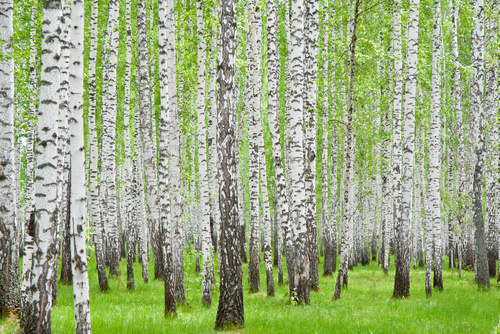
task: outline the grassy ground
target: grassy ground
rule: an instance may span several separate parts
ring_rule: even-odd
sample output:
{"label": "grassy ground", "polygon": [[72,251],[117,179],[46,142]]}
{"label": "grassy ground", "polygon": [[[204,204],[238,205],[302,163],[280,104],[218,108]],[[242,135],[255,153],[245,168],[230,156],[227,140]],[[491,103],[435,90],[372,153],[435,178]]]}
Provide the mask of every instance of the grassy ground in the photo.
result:
{"label": "grassy ground", "polygon": [[[311,292],[311,306],[291,306],[287,296],[288,286],[276,286],[276,297],[267,297],[265,293],[265,270],[261,262],[261,293],[248,294],[247,265],[244,265],[244,286],[245,328],[237,331],[243,333],[475,333],[495,333],[500,319],[500,291],[495,280],[491,280],[492,288],[488,293],[478,291],[473,272],[464,272],[462,279],[455,270],[444,269],[444,292],[434,291],[431,298],[425,298],[423,269],[411,270],[411,298],[402,300],[391,300],[394,281],[394,266],[386,277],[375,262],[366,267],[358,266],[349,274],[349,289],[343,290],[341,299],[333,302],[334,277],[320,278],[321,293]],[[204,308],[201,303],[201,276],[195,274],[193,257],[187,254],[185,278],[187,305],[179,306],[177,319],[165,319],[163,315],[163,282],[154,280],[144,284],[141,278],[140,264],[135,264],[136,290],[132,292],[126,291],[126,277],[125,262],[122,260],[122,276],[117,279],[110,278],[111,292],[99,293],[94,261],[90,263],[92,333],[213,333],[218,300],[218,289],[214,289],[212,308]],[[72,287],[59,285],[59,300],[52,313],[52,323],[53,333],[74,333],[74,319]],[[8,324],[4,320],[0,325],[0,332],[10,332],[15,326],[11,320]],[[149,277],[153,277],[151,263]]]}

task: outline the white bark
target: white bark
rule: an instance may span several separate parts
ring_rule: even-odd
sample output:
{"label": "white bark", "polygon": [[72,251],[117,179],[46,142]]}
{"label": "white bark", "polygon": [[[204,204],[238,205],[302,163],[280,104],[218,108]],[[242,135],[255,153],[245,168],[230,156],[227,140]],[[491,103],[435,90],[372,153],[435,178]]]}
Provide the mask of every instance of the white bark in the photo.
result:
{"label": "white bark", "polygon": [[[14,112],[14,57],[6,57],[0,60],[0,165],[0,315],[7,315],[20,307],[19,290],[19,260],[17,248],[17,231],[15,211],[16,199],[15,200],[16,188],[15,159]],[[0,34],[2,41],[2,55],[12,52],[11,45],[11,40],[13,32],[13,1],[0,1]]]}
{"label": "white bark", "polygon": [[248,124],[249,130],[249,166],[250,210],[250,251],[249,274],[250,291],[255,292],[260,291],[260,276],[259,263],[260,259],[259,248],[259,213],[260,211],[259,200],[259,131],[261,96],[260,59],[261,49],[261,10],[256,0],[249,3],[250,18],[251,24],[249,38],[247,44],[248,74],[249,72],[248,87],[248,110],[249,120]]}
{"label": "white bark", "polygon": [[27,303],[21,322],[22,329],[26,332],[50,332],[51,322],[52,296],[52,282],[57,274],[54,270],[53,262],[56,260],[55,245],[56,226],[58,214],[57,201],[58,196],[57,191],[57,129],[54,121],[57,117],[58,97],[57,91],[60,83],[60,70],[58,60],[60,56],[61,43],[59,37],[62,8],[61,1],[54,1],[46,0],[44,3],[42,31],[42,62],[40,93],[40,102],[38,117],[36,155],[35,204],[35,215],[34,220],[28,227],[28,231],[33,235],[35,244],[32,256],[32,267],[31,283],[28,290]]}
{"label": "white bark", "polygon": [[197,0],[197,24],[198,46],[198,59],[197,64],[198,68],[197,83],[197,95],[196,104],[198,124],[197,130],[198,132],[198,165],[200,198],[199,205],[202,230],[203,277],[202,282],[202,300],[205,305],[211,306],[211,282],[212,280],[210,267],[213,265],[213,253],[210,224],[210,206],[209,189],[207,167],[207,140],[205,106],[205,63],[206,45],[204,37],[204,29],[202,1]]}
{"label": "white bark", "polygon": [[429,179],[428,190],[429,218],[433,227],[434,257],[434,281],[438,288],[442,290],[442,236],[443,230],[441,218],[440,201],[440,192],[439,188],[441,152],[440,141],[441,84],[441,77],[439,64],[441,60],[441,15],[440,2],[436,0],[434,3],[434,25],[433,42],[432,73],[431,96],[431,132],[429,140]]}
{"label": "white bark", "polygon": [[175,31],[173,11],[173,1],[169,0],[162,0],[159,4],[159,64],[160,86],[160,101],[161,111],[159,124],[160,126],[160,142],[159,151],[160,155],[159,164],[159,188],[160,210],[160,220],[164,239],[162,243],[164,267],[165,293],[165,315],[171,315],[176,313],[176,302],[174,286],[173,254],[172,231],[171,209],[170,205],[168,157],[170,151],[168,146],[169,142],[169,129],[170,113],[174,112],[177,107],[176,103],[175,56]]}
{"label": "white bark", "polygon": [[84,4],[82,0],[73,0],[71,4],[71,43],[69,71],[69,126],[71,167],[70,171],[71,193],[70,197],[71,203],[70,211],[71,217],[70,230],[73,285],[76,333],[91,333],[91,325],[89,299],[89,286],[86,251],[86,219],[87,215],[86,200],[86,181],[83,122],[83,69],[84,47]]}

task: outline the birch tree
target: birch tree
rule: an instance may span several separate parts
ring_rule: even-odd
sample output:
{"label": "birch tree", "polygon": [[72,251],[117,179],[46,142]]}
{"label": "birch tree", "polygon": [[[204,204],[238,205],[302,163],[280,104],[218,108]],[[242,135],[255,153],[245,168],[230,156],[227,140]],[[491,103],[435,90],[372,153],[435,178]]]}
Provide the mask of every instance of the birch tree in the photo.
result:
{"label": "birch tree", "polygon": [[118,226],[116,192],[116,163],[115,159],[116,143],[115,137],[117,100],[116,99],[117,61],[118,42],[119,36],[118,28],[119,10],[119,3],[115,0],[111,0],[108,5],[109,11],[108,21],[109,43],[107,50],[107,74],[106,81],[107,83],[104,94],[106,101],[103,105],[102,117],[103,121],[101,167],[103,176],[102,179],[104,183],[100,190],[100,195],[106,199],[105,224],[109,234],[109,250],[105,253],[109,253],[110,267],[110,275],[116,276],[120,276],[120,260]]}
{"label": "birch tree", "polygon": [[273,164],[274,164],[275,200],[274,210],[275,214],[275,252],[277,260],[278,270],[278,280],[279,284],[283,284],[282,254],[281,231],[288,218],[288,204],[286,200],[284,171],[283,169],[281,144],[279,126],[279,103],[278,99],[279,91],[279,52],[277,44],[277,35],[276,31],[277,21],[276,5],[275,0],[266,0],[267,12],[267,20],[268,68],[268,119],[272,142]]}
{"label": "birch tree", "polygon": [[105,291],[109,289],[109,285],[104,262],[102,243],[103,239],[102,230],[102,219],[99,208],[98,161],[99,157],[97,133],[96,128],[96,107],[97,103],[96,96],[96,66],[97,44],[98,6],[98,1],[92,1],[90,30],[91,30],[89,57],[89,65],[88,74],[89,80],[88,84],[89,92],[89,101],[88,122],[89,132],[88,136],[90,155],[90,171],[89,175],[90,181],[88,214],[91,227],[93,231],[93,242],[95,246],[96,264],[98,275],[99,286],[101,291]]}
{"label": "birch tree", "polygon": [[243,290],[241,261],[238,242],[239,231],[237,186],[235,156],[237,152],[234,143],[236,118],[235,83],[236,49],[236,2],[232,0],[221,0],[220,35],[220,49],[218,65],[217,110],[218,119],[217,130],[218,176],[219,182],[219,203],[221,216],[220,265],[220,293],[218,309],[215,324],[215,328],[229,327],[244,324]]}
{"label": "birch tree", "polygon": [[39,107],[36,139],[36,160],[35,199],[34,220],[30,222],[28,228],[34,239],[34,248],[31,261],[32,266],[30,286],[25,297],[27,301],[26,308],[22,310],[21,325],[22,330],[29,333],[42,332],[51,333],[52,281],[56,275],[53,264],[57,259],[55,240],[58,211],[57,204],[57,173],[56,166],[58,153],[57,148],[57,129],[54,121],[57,117],[58,96],[57,91],[59,87],[60,75],[59,63],[61,44],[59,37],[62,8],[62,3],[58,0],[45,0],[43,6],[41,77],[40,94],[39,98],[41,103]]}
{"label": "birch tree", "polygon": [[396,228],[396,239],[399,244],[397,248],[395,285],[394,288],[394,297],[409,297],[410,293],[410,272],[411,250],[411,209],[413,185],[414,156],[415,126],[415,102],[416,90],[418,50],[418,29],[419,7],[419,0],[413,0],[410,4],[410,25],[408,33],[408,68],[406,82],[406,88],[404,96],[404,105],[403,152],[402,172],[401,176],[402,186],[402,191],[401,206],[395,209],[400,210]]}
{"label": "birch tree", "polygon": [[2,40],[1,53],[8,56],[0,60],[0,147],[3,147],[0,151],[0,316],[9,314],[20,307],[19,282],[19,257],[16,244],[17,222],[15,214],[15,184],[16,186],[14,153],[15,149],[14,126],[14,59],[11,54],[11,40],[13,32],[13,1],[7,0],[0,3],[0,35]]}
{"label": "birch tree", "polygon": [[175,112],[177,106],[175,44],[174,3],[170,0],[163,0],[159,2],[158,18],[159,28],[159,62],[161,114],[159,123],[160,127],[159,191],[160,195],[160,219],[163,232],[163,240],[164,282],[165,316],[176,314],[177,307],[177,303],[175,295],[175,282],[173,262],[172,221],[170,218],[171,214],[169,190],[168,159],[169,150],[168,146],[170,113]]}
{"label": "birch tree", "polygon": [[[499,213],[496,207],[496,199],[498,188],[498,171],[496,170],[498,151],[497,145],[498,141],[498,88],[497,67],[493,60],[498,58],[498,51],[494,51],[492,47],[488,48],[490,56],[486,60],[485,76],[484,107],[487,117],[487,135],[486,146],[488,161],[486,168],[486,191],[487,195],[486,202],[486,215],[487,233],[486,237],[488,261],[489,273],[490,277],[495,277],[496,273],[496,262],[498,258],[498,254],[497,225],[496,218]],[[487,39],[492,43],[498,36],[498,0],[491,0],[488,8],[489,16],[489,31]]]}
{"label": "birch tree", "polygon": [[249,128],[248,132],[249,140],[249,160],[250,216],[250,256],[248,273],[251,292],[256,292],[260,290],[260,276],[259,263],[260,259],[259,248],[259,213],[260,209],[259,202],[259,147],[258,143],[259,135],[259,130],[258,126],[261,100],[260,60],[261,16],[261,9],[256,1],[249,2],[250,20],[251,22],[249,40],[247,43],[247,56],[249,60],[248,70],[249,74],[248,85],[249,102],[248,106],[249,120]]}
{"label": "birch tree", "polygon": [[473,78],[471,82],[471,110],[478,125],[477,139],[475,142],[475,166],[473,182],[473,221],[475,228],[476,258],[476,280],[479,287],[490,288],[486,243],[484,233],[484,224],[482,200],[482,190],[485,160],[485,113],[483,107],[484,79],[484,0],[476,0],[473,2],[474,8],[474,27],[472,33],[471,48],[472,56]]}
{"label": "birch tree", "polygon": [[[442,257],[441,253],[442,245],[442,226],[440,204],[440,192],[439,188],[440,174],[440,161],[441,157],[440,134],[441,90],[441,76],[439,64],[441,60],[441,10],[440,1],[434,0],[434,15],[432,53],[432,72],[431,95],[431,131],[429,141],[428,193],[428,209],[429,219],[432,225],[432,231],[434,247],[434,259],[433,263],[434,269],[434,284],[439,290],[443,290],[442,273]],[[430,237],[426,233],[426,239]]]}
{"label": "birch tree", "polygon": [[70,214],[71,259],[72,269],[76,333],[91,333],[91,324],[89,300],[89,286],[86,251],[86,219],[87,214],[86,201],[86,185],[84,143],[83,118],[83,70],[84,48],[84,4],[82,0],[71,1],[71,42],[69,72],[69,126],[71,167],[70,172],[71,193],[69,197],[71,199]]}
{"label": "birch tree", "polygon": [[213,249],[210,225],[210,205],[207,162],[207,141],[205,109],[205,63],[206,45],[204,35],[203,8],[201,0],[197,0],[197,24],[198,46],[198,59],[197,92],[196,105],[198,122],[197,126],[198,136],[198,157],[199,165],[198,165],[200,197],[199,206],[202,231],[202,253],[203,257],[202,300],[203,304],[207,306],[211,306],[211,295],[212,271],[210,268],[213,262]]}
{"label": "birch tree", "polygon": [[346,146],[345,150],[346,154],[344,162],[346,167],[344,185],[344,205],[343,220],[344,224],[342,232],[341,243],[341,255],[339,269],[333,299],[340,299],[342,286],[348,287],[348,267],[350,246],[349,243],[349,234],[352,234],[352,213],[350,209],[352,206],[353,195],[352,194],[353,190],[350,183],[354,181],[352,177],[353,174],[350,169],[353,168],[352,163],[354,159],[353,152],[354,141],[353,136],[352,121],[354,110],[354,85],[355,63],[355,51],[357,36],[357,27],[359,11],[360,1],[356,0],[355,5],[352,34],[351,40],[349,48],[350,54],[349,64],[350,70],[350,80],[348,102],[346,133]]}

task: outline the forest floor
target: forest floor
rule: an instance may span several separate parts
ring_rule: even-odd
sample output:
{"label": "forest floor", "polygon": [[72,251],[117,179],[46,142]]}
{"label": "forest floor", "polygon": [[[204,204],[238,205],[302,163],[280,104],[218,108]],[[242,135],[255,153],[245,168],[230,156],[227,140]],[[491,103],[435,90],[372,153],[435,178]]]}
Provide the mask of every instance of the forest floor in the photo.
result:
{"label": "forest floor", "polygon": [[[349,289],[343,289],[341,299],[336,301],[332,300],[336,274],[332,277],[320,277],[321,292],[311,292],[311,305],[291,306],[288,296],[288,285],[276,286],[276,297],[266,297],[264,262],[261,262],[261,293],[248,294],[247,265],[243,264],[245,327],[234,333],[453,333],[500,333],[500,288],[495,279],[491,280],[491,291],[479,291],[474,280],[474,272],[465,272],[459,279],[457,270],[449,268],[446,260],[443,275],[444,291],[433,290],[433,297],[426,298],[424,289],[425,269],[411,269],[411,297],[407,299],[391,299],[394,282],[394,264],[392,259],[389,275],[385,275],[375,261],[364,267],[358,264],[349,275]],[[201,301],[201,275],[195,274],[194,257],[192,253],[186,253],[185,258],[185,286],[187,303],[178,307],[177,318],[163,318],[164,292],[163,282],[153,279],[153,263],[149,264],[150,283],[145,284],[141,277],[141,264],[135,263],[135,290],[129,293],[126,288],[126,262],[122,259],[122,277],[109,279],[111,290],[105,293],[99,292],[94,259],[89,264],[91,319],[93,333],[213,333],[218,301],[218,288],[214,288],[211,308],[203,307]],[[74,333],[73,287],[59,284],[59,300],[52,313],[52,333]],[[0,333],[9,333],[15,331],[15,322],[2,320],[0,324]],[[277,282],[277,271],[275,267],[275,282]]]}

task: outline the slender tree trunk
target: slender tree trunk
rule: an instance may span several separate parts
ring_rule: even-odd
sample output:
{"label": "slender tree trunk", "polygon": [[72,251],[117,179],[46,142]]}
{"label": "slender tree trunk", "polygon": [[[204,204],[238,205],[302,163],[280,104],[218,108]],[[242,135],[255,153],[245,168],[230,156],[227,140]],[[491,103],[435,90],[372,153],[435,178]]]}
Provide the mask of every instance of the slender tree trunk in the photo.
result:
{"label": "slender tree trunk", "polygon": [[62,218],[62,235],[61,258],[61,267],[60,282],[63,284],[68,285],[72,284],[71,246],[70,227],[71,229],[71,211],[70,207],[71,203],[71,182],[67,182],[66,187],[66,192],[68,195],[65,199],[65,203],[61,203],[68,208],[65,212],[65,214]]}
{"label": "slender tree trunk", "polygon": [[175,280],[173,262],[173,253],[172,226],[170,200],[169,192],[168,157],[170,151],[168,146],[169,136],[169,128],[170,114],[177,112],[176,70],[175,51],[175,35],[174,12],[174,5],[172,0],[163,0],[159,2],[159,15],[158,19],[159,27],[159,65],[160,87],[160,101],[161,111],[159,124],[160,128],[160,140],[159,151],[160,155],[159,166],[160,219],[163,235],[162,250],[163,248],[164,284],[164,300],[165,304],[164,313],[165,316],[171,316],[176,314],[177,306],[175,291]]}
{"label": "slender tree trunk", "polygon": [[417,73],[419,1],[420,0],[413,0],[410,4],[410,20],[408,50],[408,69],[406,81],[406,89],[404,97],[404,124],[403,133],[404,137],[403,144],[403,160],[401,177],[402,187],[401,206],[395,209],[400,211],[397,216],[396,239],[399,243],[397,248],[395,285],[393,295],[395,297],[409,297],[410,293],[410,272],[411,250],[411,209],[413,185],[414,158],[415,124],[415,104]]}
{"label": "slender tree trunk", "polygon": [[259,133],[258,127],[261,99],[261,90],[260,67],[261,10],[257,1],[253,1],[248,4],[251,24],[249,39],[247,43],[248,50],[247,55],[249,61],[248,70],[249,76],[248,89],[249,95],[248,99],[249,123],[249,173],[250,201],[250,257],[248,269],[248,273],[250,288],[250,292],[258,292],[260,289],[260,276],[259,263],[260,259],[259,248],[259,214],[260,210],[259,199],[259,147],[258,143]]}
{"label": "slender tree trunk", "polygon": [[97,43],[98,5],[98,1],[92,1],[91,18],[91,30],[89,58],[89,68],[88,72],[89,82],[89,111],[88,113],[89,129],[90,165],[90,184],[88,214],[90,221],[90,225],[93,231],[93,240],[95,247],[96,260],[99,286],[101,291],[105,291],[109,289],[109,285],[104,263],[102,243],[103,239],[102,231],[101,227],[102,225],[99,202],[98,167],[99,158],[97,133],[96,128],[96,65]]}
{"label": "slender tree trunk", "polygon": [[303,127],[304,109],[304,47],[305,43],[304,36],[304,0],[292,0],[290,11],[290,37],[288,41],[289,47],[290,98],[289,121],[288,119],[289,131],[289,172],[291,217],[291,249],[293,253],[291,259],[292,268],[289,272],[290,298],[299,303],[310,304],[310,261],[308,247],[308,237],[306,219],[306,199],[304,175],[304,155],[305,149],[304,145],[305,135]]}
{"label": "slender tree trunk", "polygon": [[351,186],[353,172],[349,169],[353,168],[353,162],[354,158],[352,149],[354,142],[353,136],[352,121],[354,110],[354,84],[355,62],[355,49],[357,37],[357,26],[360,1],[356,0],[353,24],[352,36],[350,44],[350,79],[348,107],[346,131],[346,154],[344,162],[346,167],[344,185],[344,207],[343,218],[344,226],[342,232],[342,237],[341,256],[339,269],[333,299],[339,299],[341,295],[341,291],[343,284],[347,289],[348,283],[348,267],[350,246],[349,245],[349,234],[352,234],[353,219],[352,204],[353,195],[352,194],[353,190]]}
{"label": "slender tree trunk", "polygon": [[274,279],[272,265],[271,233],[271,220],[268,191],[267,180],[266,161],[266,157],[264,143],[264,134],[263,134],[260,110],[255,114],[256,118],[256,124],[258,136],[257,140],[259,155],[259,175],[261,194],[262,199],[261,203],[263,214],[263,234],[264,238],[263,243],[264,260],[266,268],[266,278],[267,296],[274,296],[275,293],[274,288]]}
{"label": "slender tree trunk", "polygon": [[[0,202],[0,317],[8,315],[20,307],[19,280],[19,253],[15,244],[17,240],[17,231],[20,226],[16,226],[17,221],[15,214],[15,187],[16,183],[14,153],[15,149],[14,122],[14,58],[4,56],[0,62],[0,148]],[[2,54],[11,53],[11,40],[13,32],[13,1],[8,0],[0,2],[0,35],[2,39]]]}
{"label": "slender tree trunk", "polygon": [[473,79],[471,83],[471,110],[478,125],[477,139],[475,145],[476,164],[475,165],[473,187],[473,221],[475,228],[476,258],[476,278],[479,288],[490,288],[490,284],[488,268],[487,250],[485,241],[482,196],[482,189],[485,160],[485,113],[483,107],[484,75],[484,0],[474,0],[474,26],[471,43],[472,55]]}
{"label": "slender tree trunk", "polygon": [[105,194],[106,206],[105,216],[106,226],[109,232],[109,251],[107,252],[110,256],[110,275],[116,276],[120,276],[120,259],[118,226],[116,192],[116,161],[115,157],[116,145],[115,134],[117,105],[116,94],[117,64],[117,55],[119,34],[118,30],[119,8],[119,3],[115,0],[111,0],[108,5],[109,11],[108,24],[109,38],[109,43],[107,59],[108,73],[105,95],[106,103],[103,104],[103,109],[102,113],[103,121],[101,167],[104,177],[103,177],[105,188],[101,188],[101,195]]}
{"label": "slender tree trunk", "polygon": [[86,232],[87,224],[85,219],[87,215],[86,200],[86,184],[83,115],[83,88],[84,28],[84,4],[82,0],[71,1],[71,43],[69,71],[69,114],[70,118],[69,129],[71,157],[70,170],[70,183],[72,187],[68,187],[68,195],[71,201],[70,212],[71,259],[72,267],[75,319],[76,324],[75,333],[91,333],[91,322],[89,300],[89,286],[86,250]]}
{"label": "slender tree trunk", "polygon": [[211,236],[210,206],[209,187],[207,164],[207,139],[205,105],[205,66],[206,44],[204,36],[204,29],[202,0],[197,0],[197,24],[198,46],[198,56],[197,95],[196,104],[198,124],[197,128],[198,134],[198,170],[199,178],[200,200],[199,205],[202,230],[203,277],[202,284],[202,303],[206,306],[211,306],[211,294],[213,257],[213,248]]}
{"label": "slender tree trunk", "polygon": [[283,226],[288,218],[288,203],[286,200],[284,172],[283,168],[282,157],[281,140],[279,128],[279,103],[278,99],[279,95],[279,52],[277,44],[277,35],[276,30],[278,17],[277,16],[275,0],[266,0],[267,10],[267,33],[268,55],[268,118],[272,142],[273,161],[274,165],[275,195],[274,211],[275,215],[275,260],[278,267],[278,284],[283,284],[282,251],[282,240],[281,231]]}
{"label": "slender tree trunk", "polygon": [[308,246],[310,265],[310,281],[311,289],[315,291],[319,291],[319,263],[318,248],[316,202],[316,160],[317,144],[316,133],[317,113],[316,109],[317,93],[317,72],[318,68],[317,61],[318,49],[319,21],[319,1],[305,1],[304,26],[304,87],[303,91],[304,97],[305,123],[305,162],[305,173],[306,209],[306,219],[308,239]]}
{"label": "slender tree trunk", "polygon": [[442,273],[442,266],[443,262],[442,255],[442,237],[443,231],[440,206],[440,192],[439,188],[441,152],[440,141],[440,123],[441,101],[441,76],[439,68],[439,64],[441,60],[441,12],[440,1],[434,0],[434,21],[432,69],[431,100],[431,132],[429,140],[429,181],[428,188],[429,218],[433,227],[434,261],[434,284],[439,290],[443,290]]}
{"label": "slender tree trunk", "polygon": [[45,102],[40,104],[38,114],[36,156],[35,203],[34,219],[30,223],[28,230],[34,239],[34,248],[31,261],[33,266],[27,300],[21,321],[21,327],[24,332],[31,333],[51,333],[52,281],[56,276],[53,264],[57,257],[55,245],[56,226],[58,214],[57,201],[57,175],[56,171],[57,145],[57,129],[54,121],[57,117],[57,108],[53,108],[59,104],[57,91],[60,83],[60,70],[58,62],[61,45],[59,37],[62,8],[61,1],[53,0],[45,0],[43,8],[41,80],[44,84],[40,86],[40,100]]}
{"label": "slender tree trunk", "polygon": [[235,156],[237,152],[234,143],[234,134],[236,122],[236,109],[234,89],[235,85],[236,35],[236,2],[232,0],[221,0],[221,17],[220,21],[221,29],[220,51],[218,66],[217,113],[218,117],[217,132],[219,195],[219,201],[221,217],[220,264],[220,295],[215,327],[220,328],[243,325],[244,321],[243,290],[241,262],[238,243],[239,239],[238,206],[236,171]]}
{"label": "slender tree trunk", "polygon": [[[490,52],[492,57],[487,59],[486,64],[486,77],[485,81],[486,85],[484,95],[484,107],[487,114],[487,153],[489,162],[486,168],[486,191],[487,195],[486,204],[486,223],[488,227],[486,239],[487,246],[488,264],[490,277],[496,277],[496,262],[498,258],[497,221],[496,199],[498,188],[498,172],[495,168],[497,165],[499,151],[497,147],[498,139],[498,126],[497,122],[498,116],[498,89],[497,66],[493,64],[491,58],[498,59],[498,50],[496,53]],[[489,17],[490,26],[488,39],[492,41],[498,38],[498,0],[490,0]]]}

